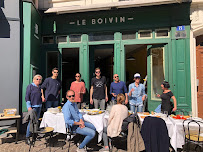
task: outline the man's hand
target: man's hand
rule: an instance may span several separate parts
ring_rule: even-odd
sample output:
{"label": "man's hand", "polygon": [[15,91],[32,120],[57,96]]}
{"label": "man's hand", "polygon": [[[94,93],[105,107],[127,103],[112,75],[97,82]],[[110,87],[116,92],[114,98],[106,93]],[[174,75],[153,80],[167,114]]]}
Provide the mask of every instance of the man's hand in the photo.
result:
{"label": "man's hand", "polygon": [[46,100],[43,96],[42,98],[42,102],[46,102]]}
{"label": "man's hand", "polygon": [[114,97],[118,96],[114,93],[112,93],[112,96]]}
{"label": "man's hand", "polygon": [[136,89],[133,88],[129,91],[132,92]]}
{"label": "man's hand", "polygon": [[31,106],[30,108],[29,106],[28,111],[32,110]]}
{"label": "man's hand", "polygon": [[142,98],[142,101],[146,100],[145,99],[145,94]]}
{"label": "man's hand", "polygon": [[79,122],[79,127],[82,128],[84,128],[85,127],[84,122],[81,118]]}
{"label": "man's hand", "polygon": [[158,94],[155,95],[159,98],[160,98],[160,95]]}
{"label": "man's hand", "polygon": [[108,100],[108,96],[107,95],[105,99],[107,103]]}
{"label": "man's hand", "polygon": [[125,102],[126,106],[128,104],[128,100],[126,98]]}
{"label": "man's hand", "polygon": [[93,104],[93,99],[90,99],[90,104]]}

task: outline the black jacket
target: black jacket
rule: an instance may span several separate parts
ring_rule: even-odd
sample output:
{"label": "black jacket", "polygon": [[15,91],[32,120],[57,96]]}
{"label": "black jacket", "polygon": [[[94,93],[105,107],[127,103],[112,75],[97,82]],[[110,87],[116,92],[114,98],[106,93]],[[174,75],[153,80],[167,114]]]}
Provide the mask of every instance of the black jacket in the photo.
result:
{"label": "black jacket", "polygon": [[146,152],[169,152],[169,144],[170,140],[168,134],[168,132],[165,121],[163,119],[155,117],[152,117],[148,116],[147,118],[146,116],[142,125],[141,132],[141,134],[143,138],[145,145]]}
{"label": "black jacket", "polygon": [[30,122],[30,126],[29,131],[33,133],[36,133],[38,130],[38,119],[36,113],[37,112],[33,109],[31,110],[29,110],[27,115],[24,117],[23,121],[24,123],[29,121]]}

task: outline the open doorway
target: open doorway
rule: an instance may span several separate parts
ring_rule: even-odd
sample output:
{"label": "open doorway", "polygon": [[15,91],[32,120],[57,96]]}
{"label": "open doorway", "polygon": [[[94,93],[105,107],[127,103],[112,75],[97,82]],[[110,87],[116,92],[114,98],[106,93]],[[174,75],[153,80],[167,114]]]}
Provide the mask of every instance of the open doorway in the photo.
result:
{"label": "open doorway", "polygon": [[79,48],[64,48],[66,49],[62,49],[62,83],[63,81],[62,86],[62,99],[63,97],[65,101],[66,99],[65,100],[66,97],[66,91],[70,89],[71,84],[75,79],[75,75],[78,71],[79,73]]}
{"label": "open doorway", "polygon": [[145,82],[143,80],[147,75],[147,46],[145,45],[127,45],[125,46],[126,60],[126,84],[128,88],[129,84],[134,82],[134,74],[136,73],[140,73],[141,77],[141,83]]}
{"label": "open doorway", "polygon": [[110,100],[109,88],[110,90],[110,85],[113,80],[113,69],[114,61],[113,63],[114,57],[114,45],[93,45],[95,46],[90,46],[90,82],[91,84],[91,80],[95,75],[95,68],[99,67],[101,70],[101,75],[106,77],[108,93],[109,98]]}

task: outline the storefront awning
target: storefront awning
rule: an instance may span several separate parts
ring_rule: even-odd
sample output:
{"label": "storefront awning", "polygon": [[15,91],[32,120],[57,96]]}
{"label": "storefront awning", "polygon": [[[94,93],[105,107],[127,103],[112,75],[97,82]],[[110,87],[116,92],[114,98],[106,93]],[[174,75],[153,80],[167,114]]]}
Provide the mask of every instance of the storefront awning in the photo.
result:
{"label": "storefront awning", "polygon": [[72,13],[83,12],[92,11],[109,10],[115,8],[124,8],[133,7],[150,6],[155,5],[168,4],[177,3],[188,2],[191,0],[135,0],[133,1],[123,1],[111,3],[103,4],[95,4],[83,6],[74,6],[56,7],[50,8],[44,13],[57,13],[57,14]]}

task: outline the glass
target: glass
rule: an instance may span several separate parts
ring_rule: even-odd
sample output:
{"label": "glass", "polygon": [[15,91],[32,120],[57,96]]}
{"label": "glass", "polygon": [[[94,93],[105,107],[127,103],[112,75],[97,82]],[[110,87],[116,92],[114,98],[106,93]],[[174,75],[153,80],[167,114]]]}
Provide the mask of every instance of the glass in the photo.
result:
{"label": "glass", "polygon": [[156,37],[168,37],[169,35],[169,30],[167,29],[165,30],[157,30],[156,33]]}
{"label": "glass", "polygon": [[85,109],[86,105],[86,103],[81,103],[81,109]]}
{"label": "glass", "polygon": [[81,35],[77,35],[75,34],[73,35],[69,35],[69,38],[70,42],[81,42]]}
{"label": "glass", "polygon": [[110,40],[114,40],[114,33],[106,32],[108,33],[93,33],[89,34],[89,41],[103,41]]}
{"label": "glass", "polygon": [[67,36],[58,36],[57,39],[57,43],[66,43],[67,41]]}
{"label": "glass", "polygon": [[136,39],[136,34],[135,33],[137,32],[131,31],[125,31],[127,32],[122,32],[122,40],[132,39]]}
{"label": "glass", "polygon": [[193,113],[191,112],[193,111],[189,111],[189,113],[188,113],[191,118],[192,118]]}
{"label": "glass", "polygon": [[151,93],[151,98],[155,100],[157,99],[161,99],[156,96],[156,93],[160,94],[162,93],[161,84],[165,79],[165,68],[164,61],[165,63],[164,58],[164,49],[162,48],[155,48],[151,49],[151,57],[152,61],[150,62],[152,62],[151,71],[151,78],[152,82],[151,89],[152,90]]}
{"label": "glass", "polygon": [[168,111],[164,111],[164,113],[167,117],[168,115]]}
{"label": "glass", "polygon": [[142,38],[151,38],[152,36],[152,31],[139,31],[139,37]]}

